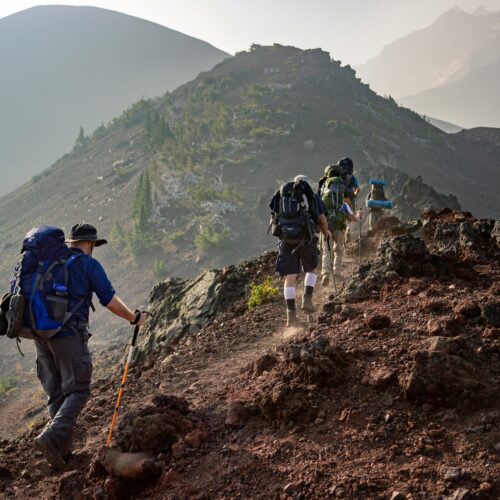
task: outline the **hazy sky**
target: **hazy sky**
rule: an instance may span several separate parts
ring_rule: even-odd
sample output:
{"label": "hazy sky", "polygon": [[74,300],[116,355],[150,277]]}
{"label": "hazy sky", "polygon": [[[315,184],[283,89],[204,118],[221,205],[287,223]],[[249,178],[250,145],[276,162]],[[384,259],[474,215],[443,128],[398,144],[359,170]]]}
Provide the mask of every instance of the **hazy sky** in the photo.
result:
{"label": "hazy sky", "polygon": [[334,58],[353,65],[363,62],[379,53],[384,45],[410,32],[430,24],[444,11],[456,5],[468,11],[472,11],[482,4],[491,9],[500,10],[500,0],[96,0],[48,2],[38,2],[30,0],[0,0],[0,17],[40,4],[91,5],[115,10],[153,21],[209,42],[221,49],[231,53],[248,48],[252,43],[269,44],[276,42],[306,48],[320,47],[330,52]]}

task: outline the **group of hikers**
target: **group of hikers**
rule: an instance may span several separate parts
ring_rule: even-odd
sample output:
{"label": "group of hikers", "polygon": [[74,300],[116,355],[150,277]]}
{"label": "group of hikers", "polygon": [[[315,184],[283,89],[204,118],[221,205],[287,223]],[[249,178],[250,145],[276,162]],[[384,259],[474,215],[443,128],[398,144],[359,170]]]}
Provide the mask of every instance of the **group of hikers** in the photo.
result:
{"label": "group of hikers", "polygon": [[[333,278],[334,287],[341,276],[343,255],[346,242],[350,239],[350,223],[362,221],[362,210],[356,208],[356,200],[360,192],[360,182],[354,174],[354,165],[352,160],[347,157],[325,167],[324,176],[319,180],[316,192],[311,181],[306,175],[297,175],[293,180],[282,185],[270,201],[272,234],[279,238],[276,268],[277,273],[284,278],[284,296],[286,304],[287,327],[298,325],[296,309],[296,280],[301,271],[305,273],[301,308],[307,316],[315,311],[312,299],[318,275],[318,269],[321,268],[321,282],[323,286],[328,286]],[[371,190],[367,198],[367,204],[369,208],[369,230],[374,229],[381,215],[386,200],[384,192],[384,181],[370,181]],[[333,241],[333,258],[331,243]]]}
{"label": "group of hikers", "polygon": [[[118,297],[101,264],[92,256],[95,248],[108,243],[98,237],[96,227],[86,223],[79,223],[72,227],[70,237],[66,240],[62,229],[43,225],[32,229],[24,239],[20,259],[11,282],[10,292],[0,299],[0,334],[16,339],[27,338],[35,341],[37,374],[46,395],[50,419],[40,434],[34,438],[34,444],[54,468],[62,468],[71,455],[73,443],[73,431],[78,417],[90,396],[92,358],[87,345],[90,335],[88,328],[90,308],[94,309],[92,298],[94,293],[102,305],[118,316],[135,325],[134,342],[140,326],[144,324],[148,313],[137,309],[133,311]],[[299,175],[282,186],[270,201],[272,234],[279,237],[277,271],[284,279],[284,296],[286,303],[288,326],[296,325],[296,283],[298,274],[305,272],[302,310],[309,315],[314,312],[312,298],[317,279],[317,270],[321,263],[322,284],[326,286],[340,277],[342,258],[350,222],[361,221],[362,211],[356,209],[356,198],[360,191],[360,184],[353,172],[354,166],[351,159],[344,158],[337,163],[327,166],[315,192],[307,176]],[[383,200],[383,181],[372,181],[372,191],[369,196],[374,200]],[[374,206],[369,209],[372,225],[381,209]],[[334,243],[332,260],[330,242]]]}

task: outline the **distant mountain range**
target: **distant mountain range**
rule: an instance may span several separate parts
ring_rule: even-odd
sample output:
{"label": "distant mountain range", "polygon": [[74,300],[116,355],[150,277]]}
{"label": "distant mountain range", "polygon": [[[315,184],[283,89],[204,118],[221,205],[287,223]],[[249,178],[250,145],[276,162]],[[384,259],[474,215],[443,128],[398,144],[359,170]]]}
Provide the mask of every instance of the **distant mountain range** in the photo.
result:
{"label": "distant mountain range", "polygon": [[0,19],[0,177],[0,197],[47,167],[73,146],[81,125],[88,131],[113,118],[132,102],[141,98],[161,95],[196,76],[201,71],[209,69],[229,55],[206,43],[157,24],[112,11],[91,7],[45,6],[33,8]]}
{"label": "distant mountain range", "polygon": [[455,7],[442,15],[431,25],[408,35],[385,47],[379,56],[356,68],[358,75],[378,93],[391,95],[403,104],[422,114],[468,127],[487,126],[500,127],[500,12],[491,12],[481,8],[472,14]]}

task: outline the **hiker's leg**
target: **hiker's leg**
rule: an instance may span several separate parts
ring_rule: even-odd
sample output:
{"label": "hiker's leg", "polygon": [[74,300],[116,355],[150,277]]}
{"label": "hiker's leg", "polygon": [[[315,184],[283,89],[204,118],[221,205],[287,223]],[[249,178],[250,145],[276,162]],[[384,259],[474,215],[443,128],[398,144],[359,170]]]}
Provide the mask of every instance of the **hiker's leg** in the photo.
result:
{"label": "hiker's leg", "polygon": [[90,386],[92,370],[92,359],[87,347],[88,334],[82,333],[74,337],[49,340],[49,345],[61,375],[61,387],[65,396],[65,400],[57,413],[46,429],[50,437],[56,444],[62,455],[65,455],[71,451],[73,432],[77,418],[90,396]]}
{"label": "hiker's leg", "polygon": [[47,404],[50,417],[52,419],[54,418],[64,401],[64,395],[61,386],[61,378],[52,353],[47,344],[47,340],[35,339],[36,359],[37,375],[42,385],[44,391],[48,398]]}
{"label": "hiker's leg", "polygon": [[294,251],[296,247],[291,247],[281,242],[278,246],[279,251],[276,269],[279,274],[284,277],[284,295],[287,311],[287,326],[294,326],[296,323],[296,279],[301,270],[301,265],[298,251]]}
{"label": "hiker's leg", "polygon": [[296,284],[297,274],[294,275],[289,275],[285,276],[284,287],[284,296],[286,305],[287,325],[289,327],[297,325],[296,308]]}
{"label": "hiker's leg", "polygon": [[381,211],[372,209],[370,212],[369,217],[369,230],[371,231],[375,229],[381,216]]}
{"label": "hiker's leg", "polygon": [[334,251],[334,272],[336,275],[340,275],[341,269],[342,261],[344,246],[344,232],[341,230],[332,231],[332,236],[334,243],[333,247]]}
{"label": "hiker's leg", "polygon": [[313,241],[308,245],[301,249],[301,260],[303,269],[306,273],[304,281],[304,291],[302,303],[302,309],[308,312],[314,312],[314,308],[312,302],[312,298],[317,279],[317,271],[320,261],[320,254],[317,245],[317,241]]}
{"label": "hiker's leg", "polygon": [[323,277],[331,274],[332,270],[331,271],[331,266],[330,253],[328,247],[328,243],[322,234],[321,237],[321,276]]}

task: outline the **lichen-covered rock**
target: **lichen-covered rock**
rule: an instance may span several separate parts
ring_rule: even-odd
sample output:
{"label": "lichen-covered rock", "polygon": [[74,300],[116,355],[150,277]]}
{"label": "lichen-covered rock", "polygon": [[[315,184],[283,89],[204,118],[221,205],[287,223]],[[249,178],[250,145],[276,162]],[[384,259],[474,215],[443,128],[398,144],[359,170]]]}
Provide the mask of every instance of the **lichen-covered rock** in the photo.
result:
{"label": "lichen-covered rock", "polygon": [[139,363],[144,361],[160,346],[176,344],[186,336],[197,332],[218,313],[226,311],[232,307],[236,301],[247,293],[247,288],[257,272],[270,273],[274,257],[272,253],[268,252],[255,261],[246,262],[238,266],[231,266],[222,270],[211,270],[203,273],[193,280],[183,280],[179,278],[170,278],[156,285],[151,292],[148,309],[153,314],[146,324],[139,338],[136,359]]}

